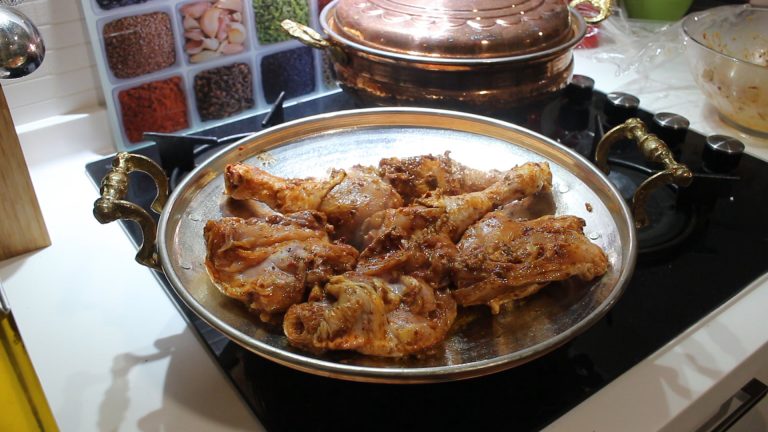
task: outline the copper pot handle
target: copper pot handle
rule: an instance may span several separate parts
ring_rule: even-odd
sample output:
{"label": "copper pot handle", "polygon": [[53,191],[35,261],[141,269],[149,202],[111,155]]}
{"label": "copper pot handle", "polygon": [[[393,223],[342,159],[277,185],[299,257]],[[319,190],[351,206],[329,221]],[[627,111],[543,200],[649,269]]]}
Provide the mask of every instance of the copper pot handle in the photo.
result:
{"label": "copper pot handle", "polygon": [[119,152],[112,161],[112,168],[102,180],[100,190],[101,197],[94,202],[93,215],[100,223],[105,224],[120,219],[132,220],[138,223],[142,230],[143,236],[142,244],[136,256],[136,262],[156,270],[162,270],[157,252],[156,242],[157,234],[156,223],[147,211],[137,204],[124,200],[128,191],[129,181],[128,174],[134,171],[140,171],[149,174],[153,179],[157,187],[157,194],[150,208],[156,213],[160,214],[169,196],[169,183],[166,174],[153,160],[144,156],[123,152]]}
{"label": "copper pot handle", "polygon": [[286,19],[281,22],[282,28],[295,39],[310,47],[318,49],[326,50],[337,63],[345,64],[349,61],[346,53],[339,47],[329,42],[313,29],[305,25]]}
{"label": "copper pot handle", "polygon": [[578,5],[586,3],[591,5],[599,11],[597,15],[592,17],[584,17],[585,21],[590,24],[595,24],[600,22],[606,19],[610,16],[613,4],[613,0],[572,0],[569,4],[571,8],[575,9]]}
{"label": "copper pot handle", "polygon": [[633,196],[631,205],[636,227],[641,228],[647,225],[649,221],[645,208],[648,197],[654,190],[664,185],[673,184],[682,187],[690,185],[693,179],[693,174],[687,166],[676,161],[672,153],[666,144],[654,134],[649,133],[644,123],[639,118],[630,118],[625,122],[608,131],[598,143],[595,154],[595,160],[597,167],[607,174],[611,173],[608,163],[608,154],[612,146],[620,140],[627,139],[634,141],[644,156],[650,161],[663,164],[665,169],[649,177],[638,187]]}

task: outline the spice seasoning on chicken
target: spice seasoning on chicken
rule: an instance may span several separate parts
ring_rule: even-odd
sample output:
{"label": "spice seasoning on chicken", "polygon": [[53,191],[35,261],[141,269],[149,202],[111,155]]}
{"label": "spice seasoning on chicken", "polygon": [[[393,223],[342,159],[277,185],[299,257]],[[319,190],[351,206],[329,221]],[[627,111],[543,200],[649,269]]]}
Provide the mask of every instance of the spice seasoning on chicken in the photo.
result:
{"label": "spice seasoning on chicken", "polygon": [[118,97],[123,127],[126,137],[132,142],[142,141],[143,132],[173,132],[189,127],[185,95],[180,77],[173,77],[168,79],[150,82],[119,92]]}
{"label": "spice seasoning on chicken", "polygon": [[148,14],[124,17],[110,22],[105,25],[102,31],[108,65],[110,69],[116,78],[130,78],[150,73],[172,66],[176,61],[174,42],[170,18],[165,12],[154,12]]}
{"label": "spice seasoning on chicken", "polygon": [[197,108],[200,117],[203,121],[228,117],[253,107],[254,103],[252,74],[249,66],[243,62],[206,70],[196,75],[194,79],[194,89]]}

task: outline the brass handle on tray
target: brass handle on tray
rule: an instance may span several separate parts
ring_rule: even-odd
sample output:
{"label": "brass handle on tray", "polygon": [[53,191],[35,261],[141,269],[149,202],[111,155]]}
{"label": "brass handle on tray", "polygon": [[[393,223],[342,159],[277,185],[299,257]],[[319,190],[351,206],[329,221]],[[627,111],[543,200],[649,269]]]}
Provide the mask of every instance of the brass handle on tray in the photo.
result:
{"label": "brass handle on tray", "polygon": [[307,46],[318,49],[327,50],[336,63],[344,64],[348,63],[348,58],[344,51],[339,47],[329,42],[313,29],[305,25],[286,19],[281,22],[282,28],[295,39]]}
{"label": "brass handle on tray", "polygon": [[623,139],[628,139],[636,142],[643,155],[651,161],[663,164],[665,169],[647,178],[637,189],[634,194],[631,205],[636,227],[640,228],[646,226],[649,222],[645,207],[649,195],[656,189],[667,184],[674,184],[681,187],[686,187],[693,181],[693,175],[688,167],[676,161],[667,145],[655,135],[648,132],[644,123],[639,118],[630,118],[625,122],[608,131],[599,142],[596,149],[595,160],[598,167],[607,174],[611,172],[608,163],[608,154],[612,146],[617,142]]}
{"label": "brass handle on tray", "polygon": [[572,0],[569,5],[575,9],[578,5],[586,3],[591,5],[598,10],[598,14],[594,16],[584,17],[585,21],[590,24],[595,24],[600,22],[606,19],[610,16],[613,2],[613,0]]}
{"label": "brass handle on tray", "polygon": [[157,270],[161,269],[156,246],[156,223],[147,211],[137,204],[124,200],[128,191],[129,179],[128,174],[134,171],[140,171],[149,174],[155,182],[157,187],[157,195],[151,205],[151,209],[156,213],[160,213],[168,199],[169,191],[168,179],[162,169],[152,160],[144,156],[122,152],[117,154],[112,163],[112,168],[102,180],[100,189],[101,197],[94,202],[93,214],[98,221],[103,224],[112,222],[119,219],[125,219],[132,220],[138,223],[142,230],[143,236],[143,241],[135,259],[141,264]]}

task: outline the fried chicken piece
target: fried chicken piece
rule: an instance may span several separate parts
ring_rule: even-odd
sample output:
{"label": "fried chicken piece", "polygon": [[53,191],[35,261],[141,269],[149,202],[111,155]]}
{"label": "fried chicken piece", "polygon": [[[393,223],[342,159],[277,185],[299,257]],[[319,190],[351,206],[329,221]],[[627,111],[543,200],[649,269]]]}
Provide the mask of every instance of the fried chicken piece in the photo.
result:
{"label": "fried chicken piece", "polygon": [[380,211],[366,220],[362,227],[364,249],[361,253],[356,268],[358,272],[391,280],[404,274],[418,277],[438,287],[446,286],[450,281],[450,269],[457,257],[456,244],[466,228],[481,218],[489,211],[510,201],[534,194],[551,186],[551,174],[548,164],[529,163],[512,169],[500,180],[482,191],[453,196],[432,196],[417,200],[418,205]]}
{"label": "fried chicken piece", "polygon": [[512,168],[502,178],[481,191],[452,196],[436,195],[418,199],[415,203],[429,207],[444,209],[447,217],[442,219],[443,225],[440,229],[449,234],[454,241],[458,241],[466,229],[481,218],[488,212],[502,205],[531,196],[541,191],[551,189],[552,181],[552,175],[548,163],[528,163]]}
{"label": "fried chicken piece", "polygon": [[357,234],[362,223],[370,216],[380,210],[399,207],[403,205],[402,199],[392,186],[379,177],[373,167],[355,166],[347,170],[333,170],[328,180],[306,179],[285,179],[271,174],[261,169],[241,163],[227,166],[225,173],[225,192],[233,198],[240,200],[256,199],[265,203],[277,211],[288,213],[305,210],[317,210],[325,213],[330,224],[335,227],[334,238],[341,239],[356,245],[360,245],[361,239]]}
{"label": "fried chicken piece", "polygon": [[485,171],[469,168],[457,162],[449,157],[449,151],[439,156],[428,155],[404,158],[385,158],[380,161],[378,171],[380,176],[392,185],[408,204],[437,189],[441,190],[444,195],[456,195],[483,190],[500,179],[504,173],[496,170]]}
{"label": "fried chicken piece", "polygon": [[366,220],[362,227],[364,248],[359,258],[356,271],[369,275],[392,279],[404,274],[415,276],[439,287],[445,286],[450,282],[449,273],[458,253],[455,245],[466,228],[481,218],[488,212],[501,205],[536,193],[551,186],[551,173],[547,163],[528,163],[512,169],[500,180],[482,191],[453,196],[432,196],[417,200],[418,205],[380,211]]}
{"label": "fried chicken piece", "polygon": [[265,203],[275,210],[284,213],[292,213],[305,210],[317,210],[320,206],[324,197],[336,186],[346,178],[346,172],[342,170],[333,170],[328,180],[317,180],[312,178],[302,179],[286,179],[271,174],[257,167],[240,163],[228,165],[225,169],[225,193],[237,200],[255,199]]}
{"label": "fried chicken piece", "polygon": [[284,333],[292,345],[314,351],[339,350],[353,350],[363,354],[390,357],[399,357],[417,353],[434,346],[444,340],[457,314],[456,304],[448,291],[437,291],[430,285],[416,278],[403,275],[397,283],[388,283],[382,279],[350,273],[339,276],[335,276],[322,288],[313,289],[307,302],[291,306],[285,316],[283,324]]}
{"label": "fried chicken piece", "polygon": [[336,227],[335,238],[343,239],[355,246],[360,247],[362,242],[361,227],[366,219],[380,210],[402,207],[403,201],[399,194],[387,183],[377,175],[373,167],[356,166],[348,170],[345,178],[325,196],[318,209],[327,215],[329,223]]}
{"label": "fried chicken piece", "polygon": [[448,225],[442,222],[446,217],[445,209],[420,206],[410,206],[378,212],[366,221],[363,230],[368,232],[363,243],[367,246],[361,253],[355,271],[372,276],[377,276],[390,280],[396,280],[402,275],[410,275],[422,279],[435,286],[444,287],[450,283],[450,271],[452,263],[457,257],[458,252],[449,232],[444,231],[440,228]]}
{"label": "fried chicken piece", "polygon": [[303,301],[307,289],[328,280],[331,275],[351,270],[355,264],[358,253],[354,248],[348,245],[330,242],[328,235],[330,229],[323,215],[317,212],[305,211],[285,216],[280,214],[245,219],[230,217],[208,221],[204,229],[207,252],[205,264],[212,281],[223,294],[242,302],[265,322],[271,321],[293,304]]}
{"label": "fried chicken piece", "polygon": [[454,279],[457,289],[453,293],[455,299],[462,306],[489,304],[496,313],[502,302],[515,300],[533,294],[550,282],[577,277],[587,282],[602,275],[608,270],[608,260],[602,249],[588,240],[583,233],[584,220],[575,216],[546,216],[530,221],[517,221],[500,210],[490,213],[466,231],[458,245],[459,254],[454,270]]}

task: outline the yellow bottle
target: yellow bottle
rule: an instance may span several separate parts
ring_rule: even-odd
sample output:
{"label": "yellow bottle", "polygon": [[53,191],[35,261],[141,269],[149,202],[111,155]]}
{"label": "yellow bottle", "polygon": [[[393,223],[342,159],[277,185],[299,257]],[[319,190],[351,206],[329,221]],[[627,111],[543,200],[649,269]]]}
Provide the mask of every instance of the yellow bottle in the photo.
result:
{"label": "yellow bottle", "polygon": [[0,417],[0,431],[59,431],[24,345],[0,283],[0,409],[2,413]]}

